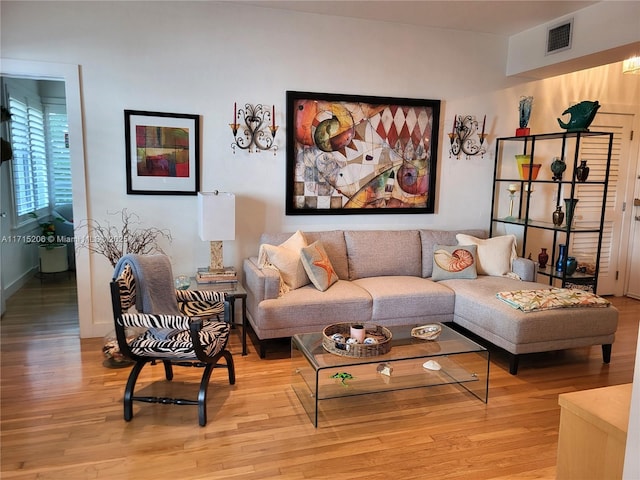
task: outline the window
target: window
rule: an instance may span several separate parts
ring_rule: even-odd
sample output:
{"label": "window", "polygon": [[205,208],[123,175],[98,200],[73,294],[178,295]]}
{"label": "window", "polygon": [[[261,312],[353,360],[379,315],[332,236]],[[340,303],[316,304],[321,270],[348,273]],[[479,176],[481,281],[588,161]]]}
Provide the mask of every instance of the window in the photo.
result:
{"label": "window", "polygon": [[49,207],[49,191],[48,172],[46,152],[44,115],[40,104],[34,105],[32,101],[26,98],[20,100],[13,97],[9,97],[9,106],[11,114],[11,138],[13,153],[12,165],[16,216],[19,221],[24,219],[29,213]]}
{"label": "window", "polygon": [[45,105],[46,118],[47,146],[48,159],[50,159],[49,172],[51,180],[52,200],[54,205],[58,205],[72,203],[71,162],[69,152],[69,144],[67,116],[65,112],[59,106],[51,105]]}
{"label": "window", "polygon": [[10,134],[14,158],[11,163],[13,195],[16,226],[28,222],[33,211],[41,218],[49,215],[51,206],[72,203],[71,162],[69,151],[68,126],[65,102],[60,95],[58,82],[49,82],[29,81],[19,82],[14,79],[4,78],[3,85],[6,90],[6,99],[11,115]]}

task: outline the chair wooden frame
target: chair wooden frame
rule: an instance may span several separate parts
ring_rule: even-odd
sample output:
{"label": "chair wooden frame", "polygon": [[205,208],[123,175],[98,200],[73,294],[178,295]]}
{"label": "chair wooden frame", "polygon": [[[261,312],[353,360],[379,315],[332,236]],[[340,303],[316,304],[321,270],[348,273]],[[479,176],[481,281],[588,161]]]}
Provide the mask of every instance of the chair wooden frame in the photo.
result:
{"label": "chair wooden frame", "polygon": [[[121,293],[121,279],[115,277],[110,284],[116,336],[121,353],[135,361],[126,385],[124,395],[124,419],[129,422],[133,417],[133,401],[151,403],[186,405],[198,405],[199,426],[205,426],[207,422],[207,411],[206,406],[209,381],[214,368],[227,368],[230,385],[235,385],[235,370],[232,356],[226,347],[228,340],[229,324],[224,322],[227,326],[224,344],[215,355],[208,356],[201,341],[201,333],[203,326],[203,322],[210,322],[215,320],[204,320],[199,318],[177,315],[128,314],[129,309],[135,302],[135,295],[124,298]],[[197,399],[144,396],[135,396],[135,388],[137,380],[143,368],[148,364],[155,364],[162,361],[164,367],[166,380],[170,382],[173,378],[173,366],[203,367],[204,369],[200,382]],[[167,327],[188,330],[193,346],[194,358],[172,357],[166,354],[158,355],[137,355],[130,347],[127,337],[126,327],[150,327],[149,322],[162,321],[157,326]],[[229,304],[225,301],[224,312],[227,319]],[[218,364],[221,358],[225,358],[226,364]],[[186,292],[181,292],[183,297]]]}

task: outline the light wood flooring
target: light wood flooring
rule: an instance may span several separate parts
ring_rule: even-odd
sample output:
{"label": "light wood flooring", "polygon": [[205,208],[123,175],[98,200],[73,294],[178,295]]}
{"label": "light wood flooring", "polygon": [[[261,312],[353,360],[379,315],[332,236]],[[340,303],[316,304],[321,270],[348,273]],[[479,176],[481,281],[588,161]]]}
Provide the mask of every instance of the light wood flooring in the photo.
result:
{"label": "light wood flooring", "polygon": [[[321,479],[475,479],[555,479],[559,418],[558,397],[560,393],[632,382],[639,316],[640,301],[624,298],[611,298],[622,314],[610,365],[602,365],[600,346],[522,357],[518,376],[509,375],[506,355],[492,350],[488,405],[456,387],[438,387],[342,399],[330,407],[318,429],[313,427],[289,385],[290,365],[288,343],[279,343],[261,360],[250,343],[249,356],[241,357],[239,329],[233,331],[230,347],[236,361],[237,383],[230,387],[225,371],[215,370],[209,387],[208,426],[198,427],[196,407],[135,403],[133,420],[127,424],[122,417],[122,396],[129,369],[109,369],[102,366],[101,338],[79,340],[74,283],[63,275],[41,283],[36,279],[8,300],[8,310],[1,322],[1,479],[15,479]],[[143,370],[139,387],[160,396],[165,385],[161,365]],[[172,389],[196,391],[200,371],[177,367]]]}

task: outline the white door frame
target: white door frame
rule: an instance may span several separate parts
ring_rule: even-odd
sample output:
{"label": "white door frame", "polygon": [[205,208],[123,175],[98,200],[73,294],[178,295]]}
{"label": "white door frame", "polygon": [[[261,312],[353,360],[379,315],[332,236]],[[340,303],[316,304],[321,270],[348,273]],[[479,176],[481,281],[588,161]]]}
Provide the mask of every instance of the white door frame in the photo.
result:
{"label": "white door frame", "polygon": [[[87,208],[88,203],[85,166],[85,161],[80,82],[79,65],[42,62],[37,62],[0,58],[0,74],[25,78],[51,80],[60,80],[65,82],[65,88],[70,144],[69,148],[71,163],[73,204],[74,218],[89,218]],[[77,296],[80,332],[80,337],[87,337],[92,336],[92,303],[91,274],[89,256],[86,250],[80,248],[76,253]]]}
{"label": "white door frame", "polygon": [[630,139],[628,159],[628,163],[626,167],[627,174],[624,183],[624,193],[620,203],[626,205],[621,224],[620,241],[618,251],[617,265],[618,277],[613,295],[620,296],[626,295],[630,271],[629,271],[631,259],[630,253],[631,249],[632,236],[634,232],[633,201],[635,191],[636,177],[640,172],[640,139],[638,133],[640,130],[640,116],[637,106],[625,105],[605,105],[601,110],[611,113],[633,115],[632,131],[635,132],[632,139]]}

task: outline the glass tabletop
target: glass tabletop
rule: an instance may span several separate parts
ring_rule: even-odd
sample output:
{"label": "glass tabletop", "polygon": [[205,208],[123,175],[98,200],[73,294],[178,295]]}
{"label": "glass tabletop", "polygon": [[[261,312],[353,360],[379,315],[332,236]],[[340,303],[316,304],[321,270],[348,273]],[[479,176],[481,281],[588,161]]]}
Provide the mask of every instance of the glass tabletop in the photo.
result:
{"label": "glass tabletop", "polygon": [[392,334],[391,348],[388,353],[371,357],[354,357],[337,355],[329,352],[322,347],[323,333],[319,332],[294,335],[293,340],[311,364],[317,369],[341,366],[346,366],[425,357],[448,355],[471,352],[487,351],[482,346],[443,324],[440,324],[443,330],[437,340],[432,341],[415,338],[411,336],[411,331],[414,326],[404,326],[388,327]]}

